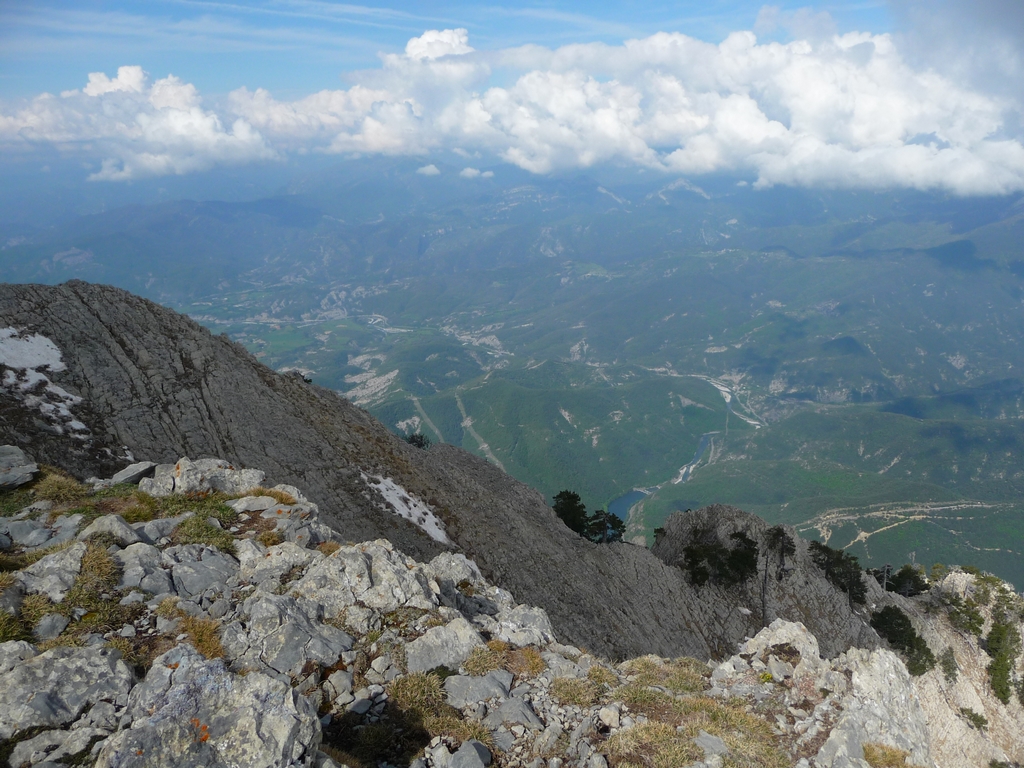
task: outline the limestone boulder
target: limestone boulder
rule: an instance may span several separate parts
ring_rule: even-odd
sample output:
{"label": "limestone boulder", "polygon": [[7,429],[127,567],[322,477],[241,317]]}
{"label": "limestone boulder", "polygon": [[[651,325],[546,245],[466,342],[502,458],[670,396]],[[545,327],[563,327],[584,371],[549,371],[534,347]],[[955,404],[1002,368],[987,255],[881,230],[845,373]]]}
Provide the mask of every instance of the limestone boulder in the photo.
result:
{"label": "limestone boulder", "polygon": [[311,565],[303,578],[295,582],[291,592],[323,604],[325,617],[331,618],[342,615],[349,606],[357,603],[383,612],[392,611],[402,607],[412,607],[429,610],[438,606],[437,600],[418,564],[410,558],[399,552],[385,539],[343,548]]}
{"label": "limestone boulder", "polygon": [[65,549],[46,556],[30,566],[18,572],[16,577],[26,592],[44,594],[54,602],[61,602],[73,585],[81,570],[81,562],[87,548],[86,543],[78,542]]}
{"label": "limestone boulder", "polygon": [[287,684],[257,671],[241,677],[229,672],[221,660],[207,660],[190,646],[180,645],[156,659],[145,681],[132,690],[127,711],[132,725],[108,738],[95,761],[98,768],[182,768],[202,765],[241,768],[269,768],[314,765],[321,738],[320,723],[313,704]]}
{"label": "limestone boulder", "polygon": [[409,672],[425,672],[440,666],[455,670],[467,659],[474,648],[483,644],[483,638],[466,619],[459,617],[444,626],[431,628],[422,636],[412,641],[406,646],[407,666]]}
{"label": "limestone boulder", "polygon": [[[129,692],[134,682],[133,672],[121,659],[121,653],[107,646],[81,648],[58,647],[41,654],[22,659],[9,670],[0,674],[0,741],[26,729],[47,726],[59,728],[74,722],[86,708],[103,701],[110,702]],[[0,647],[0,660],[25,656],[20,644],[7,643]],[[0,669],[7,665],[1,661]]]}

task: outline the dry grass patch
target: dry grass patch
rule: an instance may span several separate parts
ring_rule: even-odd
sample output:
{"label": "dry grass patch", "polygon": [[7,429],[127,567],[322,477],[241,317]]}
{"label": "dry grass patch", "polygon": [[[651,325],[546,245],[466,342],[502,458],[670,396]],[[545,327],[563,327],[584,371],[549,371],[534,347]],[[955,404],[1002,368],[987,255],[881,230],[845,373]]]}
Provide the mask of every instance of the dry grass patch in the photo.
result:
{"label": "dry grass patch", "polygon": [[20,640],[31,641],[31,633],[22,620],[4,610],[0,610],[0,643]]}
{"label": "dry grass patch", "polygon": [[217,548],[222,552],[234,555],[236,551],[235,540],[231,533],[215,526],[199,513],[183,521],[176,527],[172,535],[172,539],[175,544],[201,544]]}
{"label": "dry grass patch", "polygon": [[268,530],[260,533],[256,536],[256,540],[268,548],[274,546],[281,544],[285,541],[283,534],[273,530]]}
{"label": "dry grass patch", "polygon": [[138,653],[136,647],[129,638],[115,636],[107,641],[107,645],[119,651],[125,663],[134,666],[138,666],[143,660],[142,656]]}
{"label": "dry grass patch", "polygon": [[20,618],[30,626],[33,626],[46,615],[53,613],[66,613],[66,606],[59,606],[51,601],[45,594],[33,593],[24,596],[19,610]]}
{"label": "dry grass patch", "polygon": [[864,743],[862,747],[865,759],[872,768],[903,768],[908,765],[909,752],[878,743]]}
{"label": "dry grass patch", "polygon": [[704,754],[701,748],[670,725],[659,722],[647,722],[615,734],[605,743],[613,768],[679,768],[702,759]]}
{"label": "dry grass patch", "polygon": [[188,634],[190,643],[201,654],[208,659],[223,658],[225,652],[220,640],[219,633],[220,626],[219,622],[213,619],[205,619],[187,615],[182,617],[180,627],[181,631]]}
{"label": "dry grass patch", "polygon": [[509,671],[518,679],[535,677],[547,668],[539,651],[534,647],[529,647],[514,649],[506,642],[498,640],[491,640],[483,646],[475,648],[463,666],[470,675],[483,675],[491,671],[502,669]]}
{"label": "dry grass patch", "polygon": [[788,768],[790,761],[776,746],[776,739],[768,722],[746,711],[744,702],[740,700],[723,702],[703,696],[694,696],[675,700],[673,707],[676,713],[678,730],[692,741],[702,730],[723,739],[730,751],[726,764],[738,768]]}
{"label": "dry grass patch", "polygon": [[10,572],[0,572],[0,594],[14,585],[16,581],[14,574]]}
{"label": "dry grass patch", "polygon": [[364,724],[361,718],[350,713],[336,719],[325,729],[324,738],[327,753],[345,756],[349,766],[363,765],[374,766],[384,762],[394,765],[407,765],[420,754],[433,737],[441,736],[459,742],[475,737],[493,749],[493,737],[481,723],[465,721],[456,709],[448,705],[440,677],[426,673],[416,673],[398,677],[387,686],[388,704],[379,723]]}
{"label": "dry grass patch", "polygon": [[507,643],[499,640],[491,640],[487,644],[474,648],[470,655],[462,665],[470,675],[479,676],[495,670],[504,669],[508,659],[509,647]]}
{"label": "dry grass patch", "polygon": [[172,620],[176,618],[181,618],[186,614],[178,608],[179,597],[173,596],[164,599],[159,603],[155,611],[156,615],[166,620]]}
{"label": "dry grass patch", "polygon": [[622,668],[626,674],[635,676],[638,684],[646,686],[660,686],[677,693],[699,692],[708,688],[709,671],[705,664],[694,659],[682,657],[668,663],[656,656],[643,656],[623,663]]}
{"label": "dry grass patch", "polygon": [[595,685],[600,686],[614,687],[618,684],[619,680],[615,673],[604,667],[596,664],[591,666],[587,673],[587,679]]}
{"label": "dry grass patch", "polygon": [[342,547],[338,542],[332,541],[328,541],[326,542],[322,542],[316,546],[316,549],[325,555],[328,556],[332,555]]}
{"label": "dry grass patch", "polygon": [[56,504],[68,504],[76,502],[89,495],[90,489],[65,473],[51,467],[47,467],[43,470],[43,477],[32,486],[36,500],[49,500]]}
{"label": "dry grass patch", "polygon": [[534,678],[540,674],[548,667],[543,659],[540,652],[537,648],[531,646],[517,649],[509,653],[506,663],[506,669],[518,679]]}
{"label": "dry grass patch", "polygon": [[587,707],[596,702],[599,694],[597,686],[587,679],[580,679],[565,677],[554,678],[551,685],[550,693],[560,704]]}

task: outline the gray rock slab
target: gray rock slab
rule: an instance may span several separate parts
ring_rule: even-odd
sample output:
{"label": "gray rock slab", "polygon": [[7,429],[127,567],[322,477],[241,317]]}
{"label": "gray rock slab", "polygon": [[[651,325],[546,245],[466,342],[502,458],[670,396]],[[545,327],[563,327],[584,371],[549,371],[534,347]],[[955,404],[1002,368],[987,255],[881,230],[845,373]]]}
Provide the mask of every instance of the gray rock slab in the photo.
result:
{"label": "gray rock slab", "polygon": [[3,675],[13,669],[24,661],[37,655],[35,649],[30,643],[23,641],[10,641],[5,643],[0,643],[0,675]]}
{"label": "gray rock slab", "polygon": [[40,641],[44,641],[53,639],[59,636],[66,628],[70,622],[69,618],[57,613],[51,613],[41,618],[34,627],[33,632],[34,636]]}
{"label": "gray rock slab", "polygon": [[108,534],[116,539],[124,546],[138,543],[142,540],[138,533],[119,515],[114,514],[99,517],[77,535],[78,540],[84,540],[92,535]]}
{"label": "gray rock slab", "polygon": [[243,540],[238,543],[237,550],[240,566],[239,576],[243,581],[254,584],[260,584],[269,579],[278,579],[296,567],[304,568],[314,560],[323,557],[322,553],[304,548],[292,542],[286,542],[268,548],[251,540]]}
{"label": "gray rock slab", "polygon": [[18,573],[16,577],[27,593],[43,593],[54,602],[61,602],[79,574],[81,567],[81,561],[86,549],[86,543],[78,542],[65,549],[46,556]]}
{"label": "gray rock slab", "polygon": [[110,730],[91,727],[82,727],[69,731],[53,730],[44,732],[32,738],[17,744],[8,759],[9,765],[20,766],[26,764],[41,766],[44,760],[51,765],[61,765],[65,757],[74,755],[88,748],[94,738],[102,738],[110,734]]}
{"label": "gray rock slab", "polygon": [[725,742],[720,737],[710,734],[701,729],[698,736],[693,739],[694,743],[703,750],[706,758],[716,755],[723,755],[728,754],[729,750]]}
{"label": "gray rock slab", "polygon": [[276,499],[268,496],[248,496],[229,500],[225,502],[227,506],[231,507],[236,513],[261,512],[279,503]]}
{"label": "gray rock slab", "polygon": [[483,644],[483,639],[473,626],[461,616],[444,626],[430,629],[422,636],[406,645],[407,667],[409,673],[429,670],[441,666],[456,669],[466,660],[474,648]]}
{"label": "gray rock slab", "polygon": [[491,764],[491,754],[485,745],[474,739],[469,739],[463,743],[453,755],[449,764],[451,768],[485,768]]}
{"label": "gray rock slab", "polygon": [[[233,669],[258,669],[269,673],[298,677],[308,662],[314,662],[324,667],[332,667],[344,652],[351,650],[354,640],[349,634],[318,620],[319,606],[311,601],[290,596],[260,594],[246,600],[241,611],[249,616],[244,638],[232,637],[224,645]],[[237,655],[231,653],[244,645],[246,649]],[[237,633],[238,624],[231,624],[232,631]]]}
{"label": "gray rock slab", "polygon": [[239,563],[232,557],[214,548],[201,545],[184,545],[166,549],[163,553],[163,564],[170,569],[175,591],[181,598],[189,598],[203,594],[210,590],[220,593],[225,591],[227,583],[238,575]]}
{"label": "gray rock slab", "polygon": [[36,546],[50,538],[51,534],[50,529],[38,520],[30,519],[8,521],[5,526],[6,532],[13,542],[22,546]]}
{"label": "gray rock slab", "polygon": [[498,639],[519,647],[534,645],[545,646],[554,641],[554,632],[546,612],[541,608],[522,605],[518,605],[511,609],[499,611],[496,617],[499,627]]}
{"label": "gray rock slab", "polygon": [[188,645],[180,645],[156,659],[146,679],[132,690],[128,704],[130,727],[116,733],[105,742],[94,764],[99,768],[138,768],[157,765],[169,768],[183,768],[203,765],[244,766],[255,768],[313,764],[321,738],[321,725],[314,705],[287,684],[256,671],[241,677],[228,672],[221,660],[207,660]]}
{"label": "gray rock slab", "polygon": [[326,617],[337,617],[358,601],[364,606],[386,612],[403,607],[412,607],[431,610],[439,604],[418,564],[394,548],[387,539],[372,542],[342,547],[330,556],[311,564],[303,578],[293,583],[291,591],[321,603]]}
{"label": "gray rock slab", "polygon": [[535,731],[541,731],[544,727],[543,723],[526,700],[521,698],[513,698],[507,700],[498,707],[490,711],[482,723],[489,728],[494,729],[504,724],[510,725],[519,724]]}
{"label": "gray rock slab", "polygon": [[162,518],[142,523],[133,524],[132,527],[143,539],[150,543],[156,542],[165,537],[169,537],[177,527],[185,520],[193,516],[193,512],[189,511],[178,516],[170,518]]}
{"label": "gray rock slab", "polygon": [[129,692],[134,681],[133,673],[122,660],[119,652],[107,646],[82,648],[59,647],[25,660],[0,676],[0,740],[9,738],[15,733],[28,728],[43,726],[61,727],[76,720],[85,708],[100,701],[111,701]]}
{"label": "gray rock slab", "polygon": [[587,674],[576,664],[557,653],[548,651],[541,654],[552,676],[557,677],[583,678]]}
{"label": "gray rock slab", "polygon": [[122,576],[119,589],[139,588],[158,595],[173,592],[174,588],[170,573],[164,569],[161,551],[150,544],[140,542],[129,546],[112,556],[122,568]]}
{"label": "gray rock slab", "polygon": [[116,473],[110,478],[111,484],[127,483],[132,484],[137,484],[144,478],[153,476],[157,463],[146,461],[134,463]]}
{"label": "gray rock slab", "polygon": [[38,471],[37,465],[17,446],[9,445],[0,446],[0,490],[9,490],[19,487],[32,480]]}
{"label": "gray rock slab", "polygon": [[477,702],[508,698],[510,688],[513,678],[512,674],[502,670],[496,670],[479,677],[459,675],[450,676],[444,680],[444,686],[449,704],[457,709],[461,709]]}

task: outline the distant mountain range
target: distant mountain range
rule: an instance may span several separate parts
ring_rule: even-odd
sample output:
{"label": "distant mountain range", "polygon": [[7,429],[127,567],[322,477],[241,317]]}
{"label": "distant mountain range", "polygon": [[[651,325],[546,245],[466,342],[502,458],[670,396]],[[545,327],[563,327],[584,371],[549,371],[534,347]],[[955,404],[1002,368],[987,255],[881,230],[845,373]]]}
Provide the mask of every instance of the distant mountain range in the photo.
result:
{"label": "distant mountain range", "polygon": [[401,435],[415,430],[478,454],[549,497],[565,487],[579,492],[590,509],[631,506],[630,536],[648,541],[672,511],[728,502],[846,548],[868,563],[973,563],[1024,584],[1024,562],[1014,544],[1024,532],[1018,419],[1022,416],[1021,301],[1024,296],[1023,211],[1018,198],[959,199],[902,191],[890,193],[751,189],[725,177],[694,183],[611,169],[580,176],[541,178],[504,168],[492,178],[463,179],[446,166],[437,177],[416,174],[417,162],[360,160],[314,170],[283,183],[277,196],[231,202],[180,201],[121,207],[43,228],[6,223],[0,279],[55,283],[72,277],[111,283],[174,307],[239,342],[274,370],[298,369],[315,383],[345,393]]}

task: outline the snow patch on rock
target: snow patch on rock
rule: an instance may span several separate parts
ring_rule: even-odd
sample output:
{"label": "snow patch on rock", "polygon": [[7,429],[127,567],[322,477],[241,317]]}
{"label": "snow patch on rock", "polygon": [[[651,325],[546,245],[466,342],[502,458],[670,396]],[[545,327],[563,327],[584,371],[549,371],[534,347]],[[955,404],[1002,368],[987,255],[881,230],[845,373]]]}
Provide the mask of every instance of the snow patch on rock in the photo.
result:
{"label": "snow patch on rock", "polygon": [[364,474],[362,479],[379,492],[393,509],[395,513],[411,522],[422,530],[434,540],[448,545],[452,543],[447,534],[443,523],[426,504],[389,478],[369,477]]}
{"label": "snow patch on rock", "polygon": [[81,402],[81,398],[70,393],[52,382],[47,374],[66,370],[59,348],[48,338],[39,334],[30,334],[12,327],[0,328],[0,365],[6,368],[3,373],[2,386],[7,392],[22,401],[26,408],[39,411],[51,424],[58,433],[68,432],[84,440],[89,431],[85,424],[74,417],[70,409]]}

